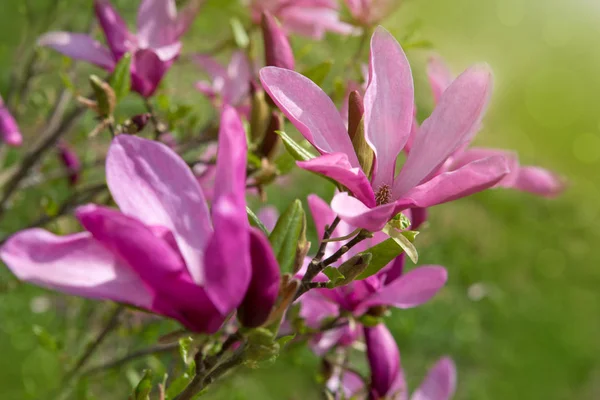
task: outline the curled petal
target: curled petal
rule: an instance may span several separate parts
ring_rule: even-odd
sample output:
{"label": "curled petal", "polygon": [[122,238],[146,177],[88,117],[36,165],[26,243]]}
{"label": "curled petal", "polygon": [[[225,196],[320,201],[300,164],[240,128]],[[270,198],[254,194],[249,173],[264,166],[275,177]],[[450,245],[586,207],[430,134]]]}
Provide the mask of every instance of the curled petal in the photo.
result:
{"label": "curled petal", "polygon": [[112,52],[116,58],[119,58],[135,46],[134,38],[129,31],[125,22],[108,0],[95,0],[94,5],[95,13],[105,35],[108,44]]}
{"label": "curled petal", "polygon": [[346,193],[339,193],[332,200],[331,206],[334,211],[341,219],[354,226],[359,227],[374,232],[380,231],[391,218],[395,215],[394,211],[395,207],[393,203],[389,203],[372,208],[370,208],[356,198],[350,196]]}
{"label": "curled petal", "polygon": [[103,68],[110,70],[115,67],[115,62],[109,50],[104,47],[97,41],[85,34],[81,34],[66,32],[49,32],[40,37],[36,43],[40,46],[49,47],[69,57],[79,60],[89,62]]}
{"label": "curled petal", "polygon": [[176,25],[177,13],[175,0],[143,0],[138,10],[137,23],[137,35],[143,47],[155,48],[170,44],[177,39],[177,29]]}
{"label": "curled petal", "polygon": [[511,187],[520,190],[547,197],[553,197],[559,195],[565,188],[565,183],[561,178],[551,171],[539,167],[531,166],[519,167],[517,178]]}
{"label": "curled petal", "polygon": [[373,149],[376,157],[373,175],[373,187],[377,188],[384,184],[391,186],[394,178],[396,159],[409,138],[413,121],[414,97],[414,90],[411,69],[405,54],[396,39],[382,27],[378,27],[373,35],[371,43],[370,76],[369,82],[364,99],[365,112],[364,116],[366,140]]}

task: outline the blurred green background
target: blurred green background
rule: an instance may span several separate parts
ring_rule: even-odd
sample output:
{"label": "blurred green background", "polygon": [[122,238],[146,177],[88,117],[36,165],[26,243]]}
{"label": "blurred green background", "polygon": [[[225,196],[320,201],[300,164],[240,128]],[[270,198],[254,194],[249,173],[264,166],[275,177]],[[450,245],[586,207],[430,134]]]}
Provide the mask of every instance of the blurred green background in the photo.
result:
{"label": "blurred green background", "polygon": [[[551,1],[545,0],[409,0],[382,24],[400,38],[417,22],[419,38],[430,41],[457,73],[474,62],[488,62],[496,74],[493,101],[476,144],[517,150],[523,163],[549,167],[568,179],[569,189],[558,199],[548,200],[508,190],[492,190],[431,210],[430,226],[418,237],[422,263],[443,264],[450,270],[449,285],[430,303],[417,309],[395,312],[388,320],[401,349],[403,365],[411,387],[416,387],[436,358],[448,353],[460,367],[457,399],[600,399],[600,251],[596,248],[600,235],[600,192],[598,176],[600,161],[600,4],[593,0]],[[100,325],[91,324],[111,307],[53,295],[26,285],[16,286],[10,274],[3,269],[0,302],[0,393],[5,400],[46,399],[49,388],[57,386],[65,366]],[[294,399],[317,398],[318,386],[314,378],[319,361],[307,351],[294,350],[272,367],[256,372],[244,372],[224,382],[208,399]],[[0,21],[0,92],[4,93],[11,81],[11,69],[24,59],[16,57],[19,43],[31,43],[37,33],[31,21],[45,23],[48,0],[30,0],[33,19],[28,21],[21,1],[4,1]],[[235,1],[209,1],[187,37],[184,53],[209,48],[215,37],[226,37],[228,13],[233,12],[243,17],[244,11]],[[151,357],[91,380],[89,392],[83,385],[73,398],[124,398],[144,367],[169,369]],[[307,48],[308,40],[294,39],[294,49],[307,53],[300,61],[310,65],[327,56],[336,62],[334,71],[342,71],[358,40],[329,37],[328,42]],[[142,347],[173,326],[152,324],[147,329],[133,324],[123,327],[94,361],[100,362],[129,349],[116,346],[121,336],[130,350]],[[4,235],[39,215],[41,194],[30,190],[19,196],[0,228]],[[189,86],[201,75],[186,65],[169,75],[169,89],[204,113],[207,103]],[[83,30],[91,9],[90,5],[65,1],[49,22],[54,26],[68,25],[71,30]],[[420,112],[425,116],[432,104],[424,74],[424,63],[430,50],[415,49],[409,52],[415,74]],[[269,199],[281,207],[304,192],[307,183],[325,195],[332,192],[321,179],[300,173],[301,188],[271,189]],[[27,104],[21,105],[21,124],[32,141],[39,129],[39,104],[52,95],[34,92]],[[138,2],[116,2],[131,22]],[[89,120],[72,135],[75,142],[82,142],[90,125]],[[59,197],[68,188],[58,183],[52,187]],[[20,154],[12,150],[7,156],[7,163]],[[56,74],[46,73],[48,80],[58,81]],[[94,149],[81,149],[90,158]],[[45,50],[43,57],[58,57]],[[133,332],[138,339],[124,339]],[[140,106],[132,99],[131,110]],[[51,298],[53,307],[43,306]]]}

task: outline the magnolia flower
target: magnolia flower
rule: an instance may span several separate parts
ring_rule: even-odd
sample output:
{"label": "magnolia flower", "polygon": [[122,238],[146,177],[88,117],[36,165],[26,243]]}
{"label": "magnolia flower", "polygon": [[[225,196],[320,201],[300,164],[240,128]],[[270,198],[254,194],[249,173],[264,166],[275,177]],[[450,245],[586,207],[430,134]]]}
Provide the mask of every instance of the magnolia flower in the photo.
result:
{"label": "magnolia flower", "polygon": [[[428,301],[443,287],[447,279],[447,272],[443,267],[431,265],[419,267],[403,274],[404,257],[400,256],[376,274],[363,280],[350,282],[350,284],[333,289],[318,289],[309,291],[299,299],[301,306],[301,315],[309,327],[318,328],[327,317],[337,317],[344,312],[359,318],[373,307],[386,306],[404,309],[418,306]],[[349,345],[357,338],[360,332],[357,326],[347,324],[338,328],[327,331],[319,339],[314,348],[317,353],[323,353],[335,344]],[[323,237],[325,226],[334,220],[335,214],[325,201],[313,194],[307,199],[316,226],[319,237]],[[338,266],[352,257],[386,239],[385,233],[377,232],[373,237],[357,244],[332,266]],[[333,232],[332,237],[342,237],[355,231],[356,227],[342,221]],[[331,256],[342,246],[343,242],[330,242],[326,248],[325,258]],[[322,280],[327,279],[321,275]]]}
{"label": "magnolia flower", "polygon": [[[106,169],[108,187],[120,211],[92,204],[79,207],[75,215],[86,231],[60,237],[41,229],[29,229],[13,235],[0,250],[0,257],[18,278],[54,290],[95,299],[107,299],[129,304],[178,320],[189,329],[200,332],[215,332],[230,313],[242,304],[250,304],[259,297],[254,275],[273,268],[268,241],[254,238],[258,233],[250,229],[246,216],[245,183],[247,145],[241,121],[233,109],[225,108],[222,114],[214,198],[210,211],[199,185],[184,160],[164,144],[129,135],[119,135],[113,140],[107,156]],[[263,281],[266,292],[260,299],[260,305],[270,311],[274,281],[279,281],[271,272]]]}
{"label": "magnolia flower", "polygon": [[59,157],[68,175],[69,183],[74,186],[79,180],[80,175],[81,165],[79,158],[75,152],[70,148],[66,142],[62,142],[57,145]]}
{"label": "magnolia flower", "polygon": [[[406,383],[403,375],[398,348],[392,335],[383,323],[371,328],[364,327],[364,334],[367,350],[367,356],[371,372],[371,380],[369,390],[369,399],[405,400],[409,398]],[[456,367],[450,358],[444,357],[435,364],[417,390],[410,395],[410,400],[448,400],[454,395],[456,384]],[[366,399],[366,396],[360,397],[356,399]],[[357,392],[355,384],[353,394]]]}
{"label": "magnolia flower", "polygon": [[19,128],[14,118],[3,101],[2,97],[0,95],[0,136],[3,142],[10,146],[19,147],[22,143],[22,136],[20,132]]}
{"label": "magnolia flower", "polygon": [[400,0],[344,0],[355,21],[361,25],[366,26],[374,26],[386,17],[400,4]]}
{"label": "magnolia flower", "polygon": [[252,14],[252,18],[256,24],[261,22],[261,14],[266,11],[278,18],[287,32],[311,37],[317,39],[321,39],[327,31],[343,34],[349,34],[354,32],[354,27],[339,20],[339,6],[336,0],[248,0]]}
{"label": "magnolia flower", "polygon": [[263,68],[259,73],[264,87],[276,104],[303,135],[323,155],[305,162],[297,162],[300,167],[326,176],[344,185],[353,196],[346,192],[335,195],[332,204],[333,211],[350,224],[372,231],[380,231],[389,220],[403,210],[413,207],[426,207],[460,198],[493,186],[509,173],[506,157],[495,155],[474,160],[456,170],[433,176],[434,172],[460,147],[471,137],[472,131],[478,127],[483,116],[491,91],[491,74],[487,66],[476,66],[467,70],[454,81],[443,94],[437,107],[423,124],[415,138],[408,156],[399,174],[395,176],[396,160],[409,138],[413,123],[414,95],[412,75],[408,61],[400,45],[390,33],[379,26],[371,39],[370,76],[364,100],[364,138],[376,156],[369,179],[370,165],[361,165],[342,119],[331,99],[313,82],[296,72],[274,67]]}
{"label": "magnolia flower", "polygon": [[240,114],[247,116],[249,112],[250,85],[253,78],[253,73],[251,65],[245,53],[241,51],[234,52],[228,65],[224,66],[212,57],[200,54],[192,56],[193,61],[210,76],[211,82],[203,81],[196,82],[196,88],[209,99],[213,102],[214,106],[219,109],[224,105],[228,105],[236,108]]}
{"label": "magnolia flower", "polygon": [[[510,173],[500,180],[496,185],[498,187],[511,188],[543,196],[550,197],[558,195],[564,188],[564,184],[558,176],[552,172],[536,166],[521,166],[515,153],[504,150],[481,148],[467,148],[467,143],[457,149],[439,169],[438,174],[455,170],[477,159],[499,155],[505,157],[510,163]],[[454,78],[448,67],[440,57],[433,57],[429,60],[427,72],[435,103],[440,102],[443,94],[450,86]],[[478,130],[474,130],[471,135],[475,136]]]}
{"label": "magnolia flower", "polygon": [[188,29],[199,9],[199,2],[193,1],[181,12],[177,14],[175,0],[142,0],[138,11],[137,22],[137,35],[129,31],[125,22],[113,7],[108,0],[95,0],[94,5],[96,15],[106,38],[108,49],[88,35],[79,33],[63,32],[49,32],[38,39],[38,45],[50,47],[72,58],[89,62],[111,72],[125,53],[131,53],[133,58],[131,65],[132,89],[145,97],[151,97],[164,75],[178,56],[182,46],[180,38]]}

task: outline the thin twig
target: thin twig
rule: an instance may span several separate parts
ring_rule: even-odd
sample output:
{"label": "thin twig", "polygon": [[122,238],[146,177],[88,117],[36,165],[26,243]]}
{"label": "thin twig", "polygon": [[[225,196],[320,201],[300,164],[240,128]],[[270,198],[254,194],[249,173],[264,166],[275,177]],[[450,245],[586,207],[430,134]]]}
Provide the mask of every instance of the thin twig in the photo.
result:
{"label": "thin twig", "polygon": [[171,352],[179,348],[179,342],[167,344],[156,345],[143,349],[138,350],[124,356],[124,357],[99,365],[90,368],[83,372],[82,375],[90,375],[116,368],[142,357]]}

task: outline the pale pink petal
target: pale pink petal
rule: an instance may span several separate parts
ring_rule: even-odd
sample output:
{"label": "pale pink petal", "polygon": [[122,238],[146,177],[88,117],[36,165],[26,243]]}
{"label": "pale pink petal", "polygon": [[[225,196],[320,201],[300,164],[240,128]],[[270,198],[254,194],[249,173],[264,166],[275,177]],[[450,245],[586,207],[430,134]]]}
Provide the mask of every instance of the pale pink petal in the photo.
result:
{"label": "pale pink petal", "polygon": [[341,219],[352,225],[374,232],[379,232],[394,215],[394,204],[390,203],[378,206],[374,208],[370,208],[359,200],[350,196],[346,193],[340,193],[335,196],[332,201],[331,206]]}
{"label": "pale pink petal", "polygon": [[110,70],[114,67],[115,62],[109,50],[97,41],[85,34],[72,33],[68,32],[49,32],[40,37],[36,43],[40,46],[49,47],[67,56],[75,59],[89,62],[103,68]]}
{"label": "pale pink petal", "polygon": [[511,187],[518,178],[520,166],[517,154],[513,151],[483,148],[469,148],[453,156],[451,162],[448,166],[448,171],[456,170],[474,161],[475,161],[495,156],[501,156],[505,158],[508,168],[510,171],[503,179],[496,184],[496,186],[507,187]]}
{"label": "pale pink petal", "polygon": [[382,288],[364,301],[357,307],[355,312],[359,314],[366,312],[371,306],[385,305],[403,309],[416,307],[430,300],[445,284],[447,280],[447,274],[446,269],[440,266],[423,266],[414,269],[403,275]]}
{"label": "pale pink petal", "polygon": [[416,186],[425,178],[439,167],[451,154],[468,140],[473,130],[478,129],[490,96],[492,83],[491,72],[487,66],[476,66],[467,70],[457,78],[443,94],[439,103],[431,115],[422,125],[404,165],[394,184],[393,193],[393,198],[397,199]]}
{"label": "pale pink petal", "polygon": [[138,10],[137,23],[137,36],[140,41],[141,46],[147,48],[155,48],[170,44],[177,40],[177,30],[176,23],[177,13],[175,0],[142,0]]}
{"label": "pale pink petal", "polygon": [[247,146],[245,131],[239,116],[233,108],[225,106],[221,115],[213,204],[211,210],[214,232],[206,250],[205,259],[205,287],[209,297],[221,313],[227,314],[241,304],[251,279],[250,240],[245,198]]}
{"label": "pale pink petal", "polygon": [[267,93],[306,139],[322,153],[331,153],[338,152],[347,154],[350,164],[354,167],[359,167],[359,163],[343,121],[331,99],[315,84],[309,79],[293,71],[275,67],[266,67],[260,70],[261,81]]}
{"label": "pale pink petal", "polygon": [[189,0],[183,9],[179,10],[175,23],[175,38],[178,39],[189,30],[202,6],[205,0]]}
{"label": "pale pink petal", "polygon": [[225,80],[227,76],[227,69],[216,60],[212,57],[207,55],[201,54],[194,54],[191,58],[195,64],[196,64],[210,76],[212,80],[220,79]]}
{"label": "pale pink petal", "polygon": [[375,206],[375,197],[369,181],[362,170],[357,167],[352,167],[346,154],[340,153],[333,153],[311,159],[307,161],[298,161],[297,164],[300,168],[326,176],[346,187],[349,190],[361,201],[370,207]]}
{"label": "pale pink petal", "polygon": [[565,188],[565,181],[551,171],[539,167],[531,166],[527,166],[519,168],[517,178],[511,187],[520,190],[547,197],[553,197],[559,195]]}
{"label": "pale pink petal", "polygon": [[320,294],[320,291],[316,290],[311,290],[305,294],[298,300],[301,306],[299,316],[304,319],[307,326],[315,329],[319,328],[321,324],[326,318],[339,316],[339,306]]}
{"label": "pale pink petal", "polygon": [[271,205],[263,207],[257,212],[257,216],[259,219],[267,229],[268,231],[272,231],[275,226],[279,216],[279,212],[277,208]]}
{"label": "pale pink petal", "polygon": [[327,381],[326,386],[332,393],[336,393],[340,392],[344,395],[339,395],[335,398],[336,400],[345,399],[360,399],[360,397],[353,397],[360,393],[364,389],[365,383],[363,379],[357,374],[353,372],[345,370],[341,368],[336,368],[337,372]]}
{"label": "pale pink petal", "polygon": [[152,50],[158,57],[161,61],[165,62],[170,61],[178,57],[181,51],[182,47],[182,42],[173,42],[175,43],[165,45],[160,47],[157,47]]}
{"label": "pale pink petal", "polygon": [[125,53],[136,47],[135,38],[129,31],[125,22],[108,0],[95,0],[94,5],[95,13],[104,33],[109,47],[116,58],[120,58]]}
{"label": "pale pink petal", "polygon": [[0,250],[0,257],[19,279],[50,289],[74,295],[97,299],[105,299],[132,304],[139,307],[150,308],[154,297],[133,270],[100,244],[88,232],[61,237],[44,230],[36,228],[19,232],[11,237]]}
{"label": "pale pink petal", "polygon": [[372,180],[375,190],[384,184],[391,187],[394,179],[396,159],[408,140],[413,122],[414,96],[413,80],[410,66],[405,54],[396,39],[382,27],[378,27],[373,35],[371,42],[370,77],[364,100],[365,111],[364,115],[366,140],[373,149],[376,156]]}
{"label": "pale pink petal", "polygon": [[410,399],[413,400],[450,400],[454,394],[456,387],[456,368],[453,361],[449,357],[444,357],[438,361],[434,367],[430,371],[421,385],[413,394]]}
{"label": "pale pink petal", "polygon": [[349,35],[355,33],[356,29],[352,26],[339,20],[339,11],[321,7],[293,6],[283,9],[278,15],[282,21],[282,24],[286,31],[313,38],[314,39],[322,39],[326,32],[333,32],[345,35]]}
{"label": "pale pink petal", "polygon": [[115,202],[124,213],[138,219],[146,224],[163,226],[172,231],[190,273],[196,282],[200,284],[204,281],[204,269],[203,265],[204,251],[212,232],[208,208],[200,187],[186,163],[172,150],[163,144],[131,135],[119,135],[113,140],[107,156],[106,168],[107,182]]}
{"label": "pale pink petal", "polygon": [[434,103],[437,104],[440,100],[442,94],[450,85],[454,78],[450,70],[441,57],[437,55],[434,55],[429,58],[427,66],[427,74],[433,95]]}
{"label": "pale pink petal", "polygon": [[235,106],[244,101],[249,94],[250,88],[250,83],[252,79],[252,72],[250,64],[246,55],[244,52],[234,52],[227,68],[227,78],[224,85],[222,95],[224,103]]}
{"label": "pale pink petal", "polygon": [[314,194],[308,196],[307,200],[315,226],[317,233],[319,239],[323,238],[326,226],[331,224],[335,220],[336,215],[326,202],[318,196]]}
{"label": "pale pink petal", "polygon": [[494,186],[499,182],[510,172],[507,161],[503,156],[494,156],[485,159],[472,162],[454,171],[443,173],[411,190],[396,203],[396,211],[398,212],[406,208],[417,207],[427,207],[461,198]]}

